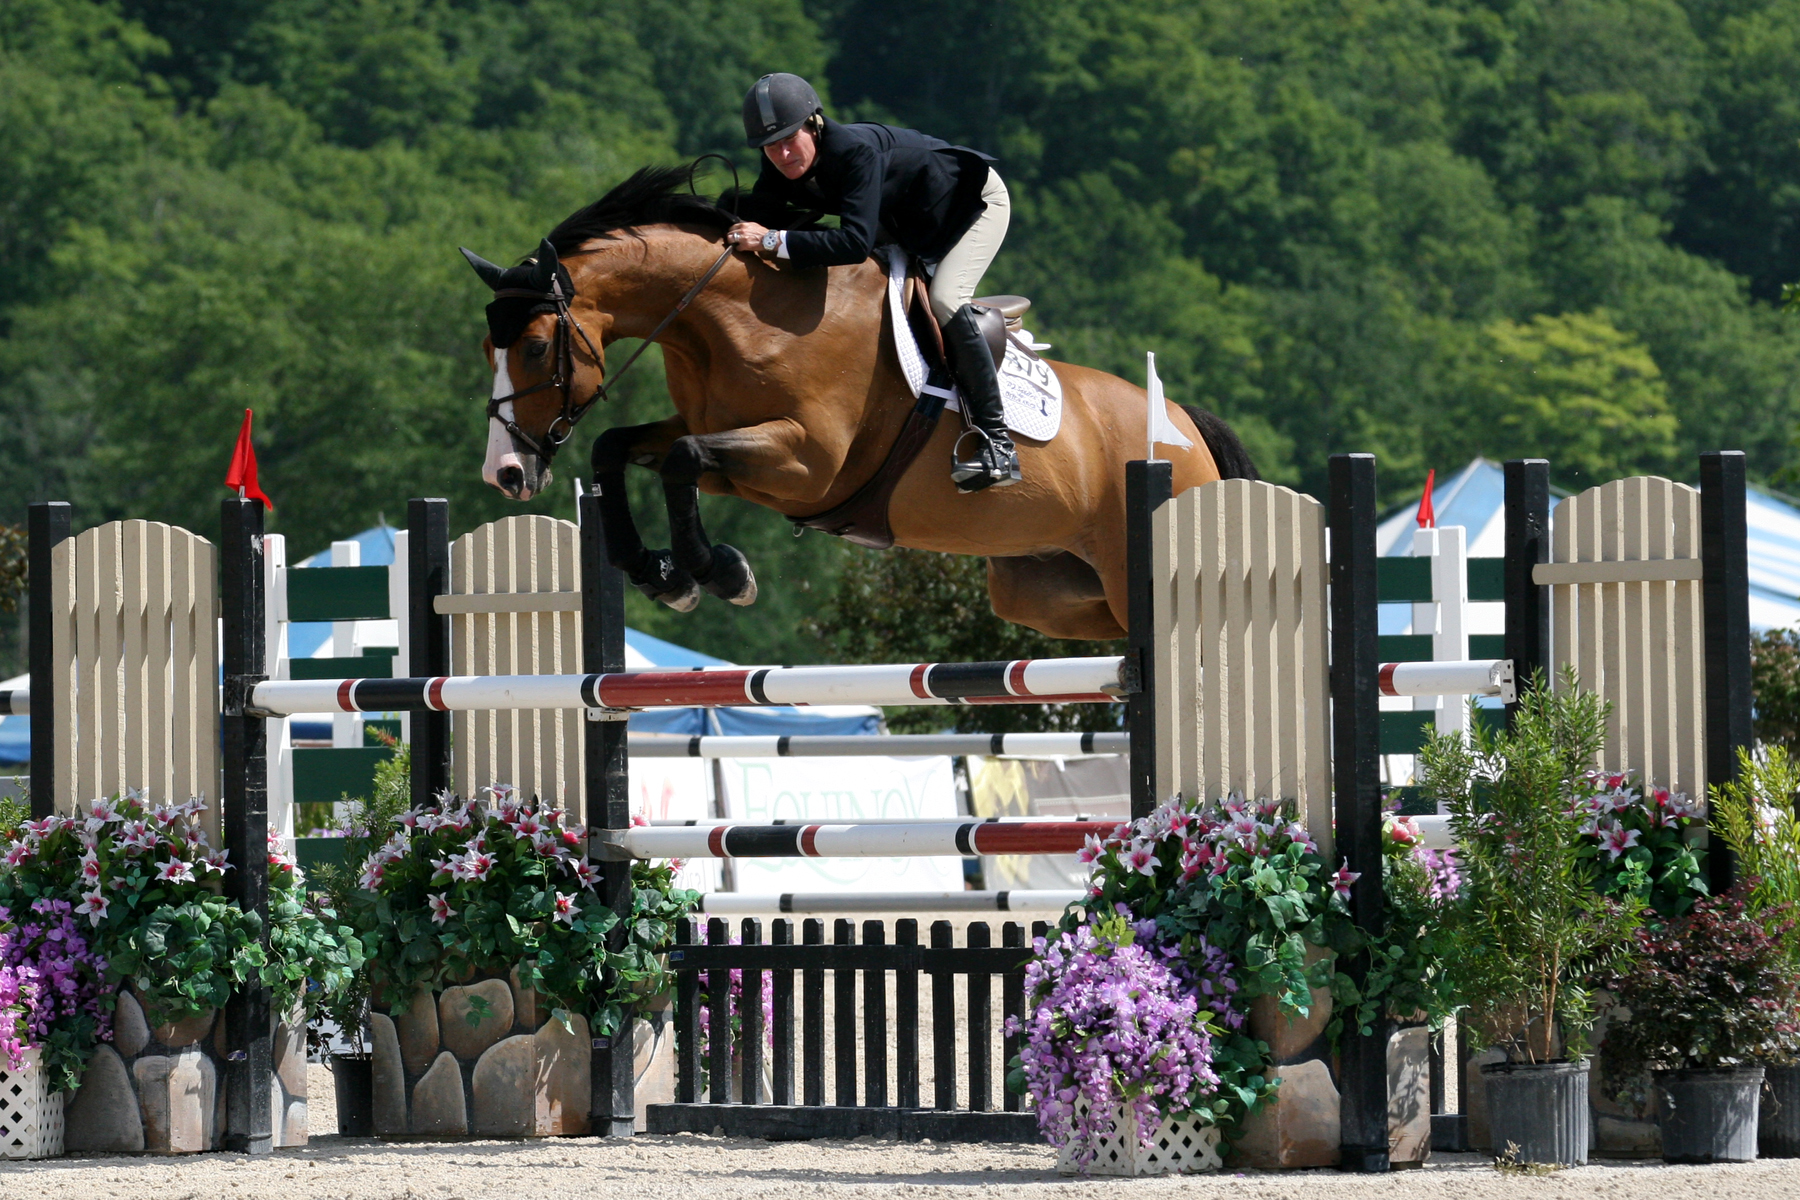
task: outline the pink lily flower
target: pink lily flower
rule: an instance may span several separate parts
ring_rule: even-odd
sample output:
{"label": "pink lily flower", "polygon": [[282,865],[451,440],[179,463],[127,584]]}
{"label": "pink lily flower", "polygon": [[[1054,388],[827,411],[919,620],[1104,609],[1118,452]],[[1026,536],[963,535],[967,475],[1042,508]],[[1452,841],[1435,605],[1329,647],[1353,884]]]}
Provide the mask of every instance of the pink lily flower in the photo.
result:
{"label": "pink lily flower", "polygon": [[574,919],[579,913],[575,903],[576,895],[556,892],[554,902],[555,920],[571,925]]}
{"label": "pink lily flower", "polygon": [[428,894],[427,899],[432,911],[432,920],[442,926],[450,917],[457,915],[458,911],[450,906],[444,894]]}

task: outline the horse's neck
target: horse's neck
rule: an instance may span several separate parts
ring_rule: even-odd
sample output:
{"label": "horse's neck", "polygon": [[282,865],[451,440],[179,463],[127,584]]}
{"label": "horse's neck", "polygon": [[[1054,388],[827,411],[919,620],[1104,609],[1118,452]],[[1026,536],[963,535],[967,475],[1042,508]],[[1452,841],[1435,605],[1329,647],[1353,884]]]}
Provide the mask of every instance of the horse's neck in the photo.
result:
{"label": "horse's neck", "polygon": [[[803,274],[733,258],[659,337],[672,368],[678,360],[690,370],[670,370],[671,397],[690,424],[731,427],[824,404],[886,444],[910,407],[912,397],[896,367],[887,387],[861,389],[854,397],[836,395],[830,381],[838,374],[835,353],[847,344],[874,354],[884,329],[881,273],[866,264]],[[720,245],[674,227],[640,230],[640,247],[611,250],[592,292],[613,315],[612,337],[647,337],[718,258]],[[754,399],[739,395],[715,395],[710,383],[726,363],[762,376],[770,384]],[[899,413],[856,413],[846,410],[858,404]],[[737,411],[696,421],[721,406]]]}

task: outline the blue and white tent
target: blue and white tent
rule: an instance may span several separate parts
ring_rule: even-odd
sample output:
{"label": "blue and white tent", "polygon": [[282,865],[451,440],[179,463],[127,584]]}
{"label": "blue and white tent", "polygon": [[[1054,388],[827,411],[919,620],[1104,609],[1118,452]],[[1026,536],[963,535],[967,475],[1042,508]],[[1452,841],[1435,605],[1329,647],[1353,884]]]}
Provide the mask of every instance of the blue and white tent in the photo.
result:
{"label": "blue and white tent", "polygon": [[[1757,631],[1800,626],[1800,502],[1753,484],[1748,489],[1747,510],[1751,629]],[[1504,483],[1501,465],[1478,457],[1460,471],[1434,486],[1434,505],[1438,526],[1460,525],[1465,528],[1469,557],[1501,557],[1504,551]],[[1377,552],[1384,555],[1410,556],[1412,531],[1416,528],[1416,501],[1391,514],[1377,529]],[[1407,618],[1402,606],[1384,606],[1382,633],[1405,632],[1388,624]]]}

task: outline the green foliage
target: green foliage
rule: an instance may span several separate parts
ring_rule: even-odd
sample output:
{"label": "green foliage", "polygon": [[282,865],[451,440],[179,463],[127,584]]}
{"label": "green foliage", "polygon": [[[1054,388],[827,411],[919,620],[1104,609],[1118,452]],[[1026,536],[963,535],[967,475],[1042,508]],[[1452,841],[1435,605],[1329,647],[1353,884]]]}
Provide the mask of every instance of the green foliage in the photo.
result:
{"label": "green foliage", "polygon": [[26,594],[28,584],[26,551],[27,545],[26,530],[22,527],[0,525],[0,612],[16,612],[19,600]]}
{"label": "green foliage", "polygon": [[[829,646],[836,660],[849,662],[986,661],[1118,653],[1116,642],[1058,641],[995,617],[987,600],[985,560],[900,549],[879,553],[861,552],[854,557],[820,618],[808,627],[819,644]],[[959,731],[1003,732],[1117,729],[1119,717],[1114,708],[1089,704],[963,707],[952,710]],[[888,709],[887,720],[893,733],[942,731],[948,714],[931,708]]]}
{"label": "green foliage", "polygon": [[1771,745],[1755,756],[1740,748],[1738,778],[1711,789],[1713,829],[1737,858],[1737,870],[1743,881],[1748,910],[1777,941],[1793,978],[1800,978],[1800,928],[1795,925],[1795,914],[1800,912],[1800,822],[1795,815],[1795,797],[1800,794],[1800,768],[1785,745]]}
{"label": "green foliage", "polygon": [[[68,498],[81,524],[134,515],[212,531],[220,477],[243,406],[255,405],[261,476],[298,557],[423,495],[450,496],[459,528],[516,510],[481,483],[484,292],[454,251],[462,243],[502,262],[636,167],[720,149],[753,168],[735,125],[744,87],[766,69],[812,77],[835,116],[892,120],[995,153],[1016,202],[1012,229],[983,289],[1033,294],[1032,329],[1066,358],[1137,379],[1152,348],[1172,398],[1217,410],[1237,425],[1268,477],[1322,494],[1327,453],[1378,452],[1391,496],[1474,455],[1543,454],[1565,485],[1647,470],[1689,475],[1695,450],[1741,446],[1756,478],[1785,479],[1800,411],[1800,326],[1773,310],[1782,284],[1800,278],[1800,11],[1788,0],[1507,0],[1054,0],[994,8],[932,0],[527,2],[11,0],[0,17],[0,421],[0,506]],[[819,659],[808,626],[857,552],[823,536],[792,540],[781,517],[710,495],[702,503],[712,533],[745,549],[765,586],[751,611],[710,603],[685,616],[630,597],[636,627],[741,662]],[[654,419],[669,411],[656,353],[589,427]],[[629,483],[652,543],[660,539],[660,489],[646,471]],[[575,450],[535,510],[570,516]]]}
{"label": "green foliage", "polygon": [[1800,753],[1800,630],[1776,629],[1753,635],[1751,643],[1751,680],[1754,704],[1754,736],[1760,745],[1783,748],[1789,755]]}
{"label": "green foliage", "polygon": [[1462,901],[1448,912],[1446,923],[1452,938],[1451,969],[1473,1018],[1466,1026],[1476,1038],[1504,1048],[1513,1060],[1544,1061],[1557,1057],[1559,1039],[1569,1057],[1579,1056],[1596,1011],[1589,980],[1628,956],[1643,905],[1633,894],[1614,899],[1601,894],[1593,857],[1583,853],[1585,812],[1576,802],[1586,793],[1586,774],[1603,747],[1609,706],[1593,693],[1581,691],[1571,669],[1553,692],[1539,676],[1523,693],[1513,729],[1493,732],[1476,722],[1469,742],[1456,734],[1434,735],[1420,756],[1426,794],[1448,805],[1466,884]]}
{"label": "green foliage", "polygon": [[1796,1028],[1796,978],[1778,940],[1760,921],[1746,916],[1743,897],[1734,893],[1704,901],[1688,916],[1659,929],[1637,931],[1637,955],[1626,968],[1604,977],[1604,984],[1631,1020],[1610,1025],[1604,1051],[1610,1079],[1628,1081],[1634,1089],[1645,1070],[1712,1069],[1791,1061],[1800,1042],[1800,1028]]}
{"label": "green foliage", "polygon": [[1461,1005],[1449,961],[1455,946],[1445,920],[1447,909],[1456,902],[1460,883],[1453,852],[1441,853],[1424,848],[1420,829],[1408,818],[1390,814],[1384,821],[1383,856],[1383,890],[1387,926],[1380,936],[1368,939],[1367,959],[1357,1017],[1360,1027],[1373,1028],[1377,1015],[1404,1022],[1423,1020],[1435,1032]]}
{"label": "green foliage", "polygon": [[673,872],[665,865],[642,864],[633,870],[633,901],[621,938],[612,935],[621,918],[603,904],[596,890],[598,871],[582,857],[585,842],[579,830],[563,825],[563,814],[515,799],[507,787],[484,790],[489,799],[466,802],[451,797],[426,808],[409,809],[382,825],[371,824],[375,808],[353,818],[345,861],[361,863],[352,902],[357,909],[371,993],[398,1013],[419,989],[434,990],[476,976],[503,976],[516,968],[520,985],[536,990],[555,1011],[585,1015],[597,1036],[622,1029],[638,999],[668,986],[666,967],[658,957],[673,940],[673,920],[694,907],[698,894],[673,887]]}

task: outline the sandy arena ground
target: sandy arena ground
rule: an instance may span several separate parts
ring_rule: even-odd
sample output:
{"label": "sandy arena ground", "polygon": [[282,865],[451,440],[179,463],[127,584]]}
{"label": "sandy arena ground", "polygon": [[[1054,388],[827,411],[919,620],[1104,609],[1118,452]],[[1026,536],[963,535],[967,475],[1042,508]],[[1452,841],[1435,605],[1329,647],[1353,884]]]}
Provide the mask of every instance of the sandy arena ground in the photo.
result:
{"label": "sandy arena ground", "polygon": [[533,1142],[385,1143],[336,1137],[330,1071],[314,1065],[309,1078],[313,1140],[310,1147],[255,1160],[228,1153],[179,1158],[99,1157],[0,1164],[0,1200],[216,1200],[611,1200],[792,1200],[800,1196],[1063,1200],[1092,1197],[1181,1197],[1185,1200],[1359,1200],[1378,1197],[1400,1200],[1541,1200],[1650,1200],[1800,1197],[1800,1159],[1705,1167],[1672,1167],[1651,1163],[1615,1163],[1533,1177],[1503,1176],[1477,1155],[1439,1155],[1425,1168],[1363,1178],[1327,1171],[1280,1173],[1251,1172],[1138,1180],[1063,1178],[1055,1172],[1055,1152],[1040,1146],[973,1146],[896,1143],[869,1140],[774,1143],[702,1136],[640,1137],[625,1145],[588,1138]]}
{"label": "sandy arena ground", "polygon": [[1800,1197],[1800,1159],[1711,1167],[1668,1167],[1646,1164],[1595,1166],[1531,1178],[1503,1176],[1474,1156],[1452,1156],[1421,1169],[1374,1178],[1328,1172],[1227,1174],[1138,1180],[1060,1178],[1051,1151],[1040,1147],[979,1147],[871,1142],[766,1143],[679,1135],[613,1145],[586,1138],[530,1143],[384,1144],[327,1137],[307,1148],[257,1160],[222,1153],[179,1159],[95,1158],[0,1165],[0,1195],[9,1200],[92,1200],[99,1197],[165,1200],[316,1200],[486,1200],[580,1200],[624,1196],[637,1200],[734,1200],[756,1198],[883,1196],[1072,1200],[1077,1197],[1228,1197],[1232,1200],[1359,1200],[1364,1197],[1429,1198],[1611,1198],[1615,1199]]}

